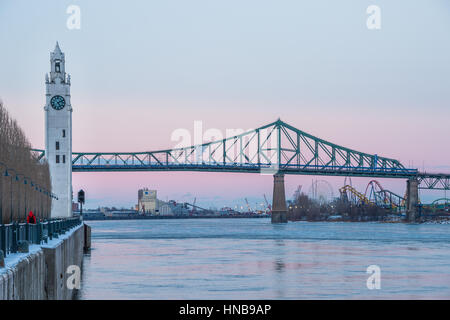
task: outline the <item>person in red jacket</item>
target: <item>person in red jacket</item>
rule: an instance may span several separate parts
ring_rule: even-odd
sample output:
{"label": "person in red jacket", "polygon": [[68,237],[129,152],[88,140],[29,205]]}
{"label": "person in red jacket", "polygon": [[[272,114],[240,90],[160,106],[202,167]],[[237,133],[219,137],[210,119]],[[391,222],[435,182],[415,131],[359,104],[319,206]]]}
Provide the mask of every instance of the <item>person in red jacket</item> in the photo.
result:
{"label": "person in red jacket", "polygon": [[30,211],[27,217],[27,223],[32,224],[36,224],[36,218],[32,211]]}

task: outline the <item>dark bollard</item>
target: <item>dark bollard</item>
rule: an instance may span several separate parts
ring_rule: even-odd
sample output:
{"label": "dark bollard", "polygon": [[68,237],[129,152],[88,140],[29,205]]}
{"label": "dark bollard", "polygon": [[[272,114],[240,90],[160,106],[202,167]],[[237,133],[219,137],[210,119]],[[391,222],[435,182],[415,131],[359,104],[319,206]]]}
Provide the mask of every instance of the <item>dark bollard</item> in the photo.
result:
{"label": "dark bollard", "polygon": [[84,252],[88,252],[90,250],[91,246],[91,227],[88,225],[84,224]]}
{"label": "dark bollard", "polygon": [[5,241],[6,235],[6,227],[4,225],[0,225],[0,249],[4,254],[6,251],[6,239]]}
{"label": "dark bollard", "polygon": [[18,241],[18,252],[21,253],[28,253],[29,251],[29,242],[25,240],[22,240]]}
{"label": "dark bollard", "polygon": [[38,223],[38,234],[39,232],[38,237],[39,235],[38,239],[38,243],[36,244],[41,244],[41,243],[43,239],[43,224],[39,222]]}
{"label": "dark bollard", "polygon": [[26,223],[25,228],[25,236],[27,241],[30,241],[30,230],[29,225],[30,224]]}
{"label": "dark bollard", "polygon": [[34,232],[34,238],[33,242],[36,244],[40,244],[41,243],[42,235],[42,224],[39,222],[37,222],[34,226],[33,224]]}
{"label": "dark bollard", "polygon": [[5,267],[4,254],[3,250],[0,250],[0,268],[4,268]]}
{"label": "dark bollard", "polygon": [[49,236],[48,234],[50,240],[52,240],[54,235],[54,224],[53,222],[49,222],[48,225],[48,232]]}
{"label": "dark bollard", "polygon": [[16,253],[17,251],[17,245],[18,240],[17,235],[17,225],[16,223],[12,223],[11,227],[12,231],[12,238],[11,251],[12,253]]}
{"label": "dark bollard", "polygon": [[37,230],[37,226],[38,225],[34,224],[30,226],[31,228],[32,242],[35,244],[37,244],[38,233]]}

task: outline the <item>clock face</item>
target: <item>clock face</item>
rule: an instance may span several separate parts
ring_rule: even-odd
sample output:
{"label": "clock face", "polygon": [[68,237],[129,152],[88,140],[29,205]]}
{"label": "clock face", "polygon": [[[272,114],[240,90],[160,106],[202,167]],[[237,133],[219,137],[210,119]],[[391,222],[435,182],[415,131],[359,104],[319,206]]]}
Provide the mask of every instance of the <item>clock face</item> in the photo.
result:
{"label": "clock face", "polygon": [[52,107],[56,110],[60,110],[64,108],[65,104],[65,101],[63,97],[58,95],[56,95],[52,97],[50,103]]}

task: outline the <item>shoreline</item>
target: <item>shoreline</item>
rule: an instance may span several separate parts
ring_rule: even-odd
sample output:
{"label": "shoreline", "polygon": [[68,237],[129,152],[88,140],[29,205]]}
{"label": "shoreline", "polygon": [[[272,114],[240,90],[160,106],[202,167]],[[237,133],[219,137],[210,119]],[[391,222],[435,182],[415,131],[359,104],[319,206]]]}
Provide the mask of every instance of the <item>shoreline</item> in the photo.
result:
{"label": "shoreline", "polygon": [[[87,218],[83,217],[83,221],[105,221],[110,220],[114,221],[121,220],[148,220],[181,219],[239,219],[252,218],[257,219],[272,218],[267,215],[237,215],[235,216],[132,216],[110,217],[97,217]],[[350,220],[334,219],[332,220],[288,220],[288,222],[331,222],[329,223],[338,222],[368,222],[391,223],[410,223],[402,219],[396,220]],[[433,220],[417,221],[416,224],[450,224],[450,217],[448,218],[441,218]]]}
{"label": "shoreline", "polygon": [[170,219],[234,219],[251,218],[255,218],[259,219],[264,218],[271,218],[267,215],[237,215],[235,216],[131,216],[109,217],[95,217],[89,218],[83,217],[83,221],[93,221],[116,220],[149,220]]}

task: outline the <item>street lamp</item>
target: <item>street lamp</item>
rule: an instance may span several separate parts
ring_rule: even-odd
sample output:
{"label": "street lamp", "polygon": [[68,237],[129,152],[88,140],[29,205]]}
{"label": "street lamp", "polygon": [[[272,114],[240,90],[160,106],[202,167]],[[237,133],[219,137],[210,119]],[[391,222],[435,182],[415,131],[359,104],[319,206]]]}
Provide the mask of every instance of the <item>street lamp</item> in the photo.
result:
{"label": "street lamp", "polygon": [[48,218],[49,214],[51,199],[53,198],[53,194],[49,191],[50,190],[44,189],[44,195],[46,196],[45,201],[46,218]]}
{"label": "street lamp", "polygon": [[[25,218],[26,220],[27,210],[27,187],[25,186],[24,190],[25,190],[24,194],[25,198],[24,205]],[[24,185],[27,185],[28,183],[28,181],[29,179],[31,183],[31,179],[27,177],[24,176]]]}
{"label": "street lamp", "polygon": [[[2,172],[0,172],[0,224],[4,223],[3,222],[3,177],[6,173],[6,171],[5,170],[5,174]],[[6,169],[6,165],[0,162],[0,165],[5,169]]]}
{"label": "street lamp", "polygon": [[[39,215],[42,216],[42,210],[41,212],[42,206],[42,200],[40,195],[38,193],[37,197],[38,201],[37,210],[39,210]],[[40,192],[40,185],[36,184],[35,185],[35,190]]]}
{"label": "street lamp", "polygon": [[[20,202],[20,184],[18,184],[18,218],[21,218]],[[22,176],[25,185],[27,184],[25,175],[21,174],[17,174],[16,177],[16,181],[19,181],[19,176]],[[25,212],[26,212],[26,187],[25,190],[25,203],[24,208],[25,206]],[[26,217],[26,213],[25,213],[25,217]]]}
{"label": "street lamp", "polygon": [[[35,212],[36,211],[35,208],[36,210],[35,201],[35,197],[33,197],[33,201],[31,201],[30,208],[31,206],[31,210]],[[30,188],[33,189],[34,189],[35,186],[33,181],[30,181]]]}
{"label": "street lamp", "polygon": [[[17,210],[18,216],[17,214],[17,219],[20,220],[20,184],[18,183],[17,186]],[[19,181],[19,175],[21,174],[16,173],[15,180],[16,182],[20,182]]]}
{"label": "street lamp", "polygon": [[9,168],[7,168],[5,172],[5,176],[9,176],[11,177],[10,190],[10,223],[12,223],[13,217],[13,202],[12,197],[13,199],[13,192],[12,188],[13,182],[13,175],[8,172],[8,170],[11,171],[15,172],[17,176],[17,172],[13,169]]}

